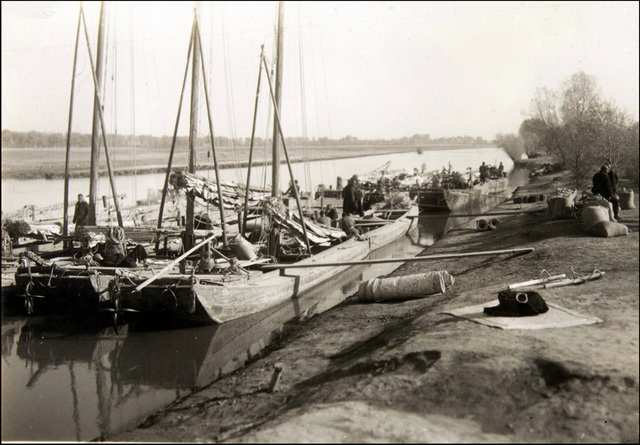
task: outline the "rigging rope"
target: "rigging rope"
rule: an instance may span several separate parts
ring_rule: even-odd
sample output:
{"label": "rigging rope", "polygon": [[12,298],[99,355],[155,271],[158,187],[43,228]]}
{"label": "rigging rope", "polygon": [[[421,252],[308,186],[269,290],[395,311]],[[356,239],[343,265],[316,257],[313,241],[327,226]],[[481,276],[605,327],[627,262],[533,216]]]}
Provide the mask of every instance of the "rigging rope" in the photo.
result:
{"label": "rigging rope", "polygon": [[[307,128],[306,105],[305,87],[304,64],[303,39],[302,38],[300,24],[300,13],[299,2],[298,4],[298,43],[299,61],[301,110],[301,120],[303,152],[303,163],[305,178],[305,184],[307,189],[311,194],[313,191],[313,186],[311,176],[307,142]],[[308,205],[311,205],[312,201],[308,200]]]}
{"label": "rigging rope", "polygon": [[130,100],[131,128],[131,141],[133,161],[133,168],[132,191],[133,201],[134,207],[137,202],[137,155],[135,121],[135,109],[134,102],[135,94],[134,71],[134,52],[133,19],[132,6],[129,11],[130,21],[130,83],[131,87]]}
{"label": "rigging rope", "polygon": [[225,76],[226,98],[227,118],[232,147],[233,158],[235,162],[235,174],[238,183],[242,183],[243,178],[239,168],[239,162],[237,148],[235,143],[237,136],[235,118],[234,98],[232,78],[231,74],[229,49],[227,44],[225,23],[223,15],[221,13],[222,29],[223,53]]}

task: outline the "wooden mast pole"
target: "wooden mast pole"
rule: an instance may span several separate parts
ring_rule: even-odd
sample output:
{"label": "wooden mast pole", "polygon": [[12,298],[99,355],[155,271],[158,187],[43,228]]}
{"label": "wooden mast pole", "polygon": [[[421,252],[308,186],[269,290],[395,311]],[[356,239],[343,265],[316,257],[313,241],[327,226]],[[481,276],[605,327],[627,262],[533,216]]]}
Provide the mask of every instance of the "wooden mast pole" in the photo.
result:
{"label": "wooden mast pole", "polygon": [[[96,225],[97,205],[97,193],[99,177],[100,136],[100,116],[101,106],[96,92],[94,100],[92,131],[91,148],[90,176],[89,193],[89,206],[88,225]],[[102,88],[104,79],[104,71],[103,67],[105,60],[105,42],[106,12],[105,2],[101,2],[98,33],[96,60],[96,72],[97,84],[95,87],[97,92]]]}
{"label": "wooden mast pole", "polygon": [[205,99],[208,117],[208,121],[210,133],[211,150],[213,158],[216,177],[217,193],[218,197],[221,222],[223,235],[223,243],[224,247],[228,247],[228,243],[226,222],[220,177],[219,169],[216,152],[214,145],[214,135],[208,91],[205,71],[204,66],[204,58],[202,54],[201,37],[198,23],[196,16],[195,25],[197,42],[196,43],[196,50],[200,52],[203,83]]}
{"label": "wooden mast pole", "polygon": [[[70,156],[71,145],[72,123],[73,110],[75,87],[75,82],[77,67],[77,61],[82,15],[82,5],[81,3],[79,12],[74,53],[74,59],[72,71],[72,76],[70,98],[69,114],[67,136],[66,147],[64,185],[63,218],[63,236],[68,236],[68,214],[69,200]],[[69,241],[65,240],[63,245],[66,250],[69,246]]]}
{"label": "wooden mast pole", "polygon": [[162,227],[164,206],[168,189],[168,185],[175,149],[183,101],[187,79],[190,63],[191,53],[193,45],[195,26],[192,26],[192,30],[188,49],[187,60],[179,102],[178,110],[169,157],[161,199],[160,203],[157,228],[159,229]]}
{"label": "wooden mast pole", "polygon": [[262,71],[262,61],[264,53],[264,45],[261,45],[261,51],[259,63],[259,72],[257,86],[254,109],[252,129],[251,135],[249,157],[247,171],[247,176],[244,206],[244,213],[242,221],[242,227],[241,236],[246,232],[246,224],[248,212],[248,203],[250,183],[251,175],[252,163],[255,135],[257,115]]}
{"label": "wooden mast pole", "polygon": [[[275,90],[275,100],[274,107],[277,115],[281,109],[281,92],[282,80],[283,58],[283,46],[284,8],[283,1],[279,1],[278,8],[277,39]],[[280,177],[279,166],[280,162],[278,128],[277,122],[274,122],[272,146],[272,197],[279,197],[281,193],[280,188]]]}
{"label": "wooden mast pole", "polygon": [[[274,113],[276,122],[283,148],[292,184],[294,183],[294,179],[289,157],[287,151],[278,110],[278,106],[274,106]],[[311,250],[303,214],[302,207],[300,202],[299,193],[295,192],[294,195],[303,231],[308,252],[311,253]],[[275,100],[273,93],[273,90],[265,59],[263,59],[265,69],[272,100]]]}
{"label": "wooden mast pole", "polygon": [[[190,113],[189,146],[188,169],[189,173],[195,174],[196,170],[196,148],[198,128],[197,123],[197,116],[199,100],[200,51],[194,50],[192,56],[192,82]],[[194,241],[194,217],[195,195],[192,191],[186,193],[186,218],[185,237],[184,242],[185,246],[185,250],[189,250],[193,245]],[[194,29],[198,14],[199,4],[197,0],[194,4]],[[196,39],[194,30],[194,43]]]}
{"label": "wooden mast pole", "polygon": [[[98,111],[100,126],[101,124],[103,143],[105,150],[106,159],[110,183],[119,226],[123,228],[123,223],[118,201],[118,197],[116,189],[111,165],[110,158],[106,136],[106,131],[102,109],[102,105],[100,97],[99,84],[94,66],[88,33],[86,25],[86,20],[83,12],[82,15],[84,28],[92,73],[95,89],[95,100],[98,106],[96,107]],[[92,169],[94,166],[92,161],[92,163]]]}

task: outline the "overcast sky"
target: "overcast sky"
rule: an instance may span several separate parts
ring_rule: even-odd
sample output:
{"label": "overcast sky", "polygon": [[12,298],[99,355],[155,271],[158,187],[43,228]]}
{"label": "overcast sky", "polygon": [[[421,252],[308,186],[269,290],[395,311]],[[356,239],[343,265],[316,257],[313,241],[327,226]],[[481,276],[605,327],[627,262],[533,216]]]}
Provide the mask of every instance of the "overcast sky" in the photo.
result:
{"label": "overcast sky", "polygon": [[[595,76],[604,98],[612,100],[638,121],[639,2],[357,2],[285,2],[283,127],[285,136],[391,138],[429,133],[433,138],[466,135],[492,140],[497,133],[517,133],[521,122],[528,117],[529,105],[538,87],[560,90],[563,81],[579,71]],[[105,116],[108,133],[172,135],[175,123],[193,14],[193,2],[110,2],[107,59],[108,77],[105,88]],[[67,132],[74,45],[80,2],[12,2],[2,1],[2,130]],[[250,137],[261,44],[270,60],[273,56],[273,39],[278,2],[241,2],[200,2],[203,49],[210,91],[215,135]],[[72,130],[89,134],[93,84],[85,39],[81,36]],[[84,2],[89,38],[95,58],[99,2]],[[263,83],[259,113],[266,121],[258,124],[257,136],[267,136],[267,86]],[[208,133],[202,100],[200,133]],[[188,131],[183,123],[179,133]]]}

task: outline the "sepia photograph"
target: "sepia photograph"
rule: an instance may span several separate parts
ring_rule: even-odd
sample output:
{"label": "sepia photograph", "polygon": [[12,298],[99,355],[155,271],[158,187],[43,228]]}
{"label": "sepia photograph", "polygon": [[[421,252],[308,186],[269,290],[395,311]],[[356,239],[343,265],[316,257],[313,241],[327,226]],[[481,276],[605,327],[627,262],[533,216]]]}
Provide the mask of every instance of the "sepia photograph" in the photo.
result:
{"label": "sepia photograph", "polygon": [[2,263],[2,442],[225,443],[639,443],[640,148],[639,137],[640,1],[2,1],[2,136],[1,157]]}

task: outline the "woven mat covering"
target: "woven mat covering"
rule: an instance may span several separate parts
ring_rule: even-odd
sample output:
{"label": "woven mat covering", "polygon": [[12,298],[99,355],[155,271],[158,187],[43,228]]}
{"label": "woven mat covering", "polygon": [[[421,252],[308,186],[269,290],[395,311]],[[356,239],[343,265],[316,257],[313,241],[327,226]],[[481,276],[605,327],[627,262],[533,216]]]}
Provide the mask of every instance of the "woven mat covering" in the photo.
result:
{"label": "woven mat covering", "polygon": [[462,318],[482,324],[502,329],[532,329],[561,328],[582,325],[601,323],[604,321],[596,317],[582,315],[553,303],[547,302],[549,308],[548,312],[534,316],[522,317],[501,317],[489,316],[483,312],[483,307],[488,307],[497,306],[499,303],[498,298],[489,302],[447,311],[441,312],[440,313]]}

